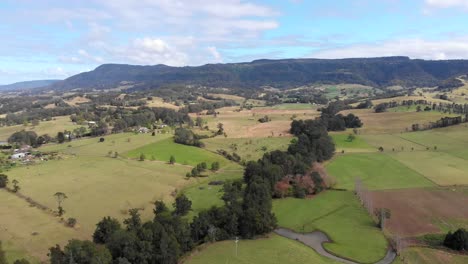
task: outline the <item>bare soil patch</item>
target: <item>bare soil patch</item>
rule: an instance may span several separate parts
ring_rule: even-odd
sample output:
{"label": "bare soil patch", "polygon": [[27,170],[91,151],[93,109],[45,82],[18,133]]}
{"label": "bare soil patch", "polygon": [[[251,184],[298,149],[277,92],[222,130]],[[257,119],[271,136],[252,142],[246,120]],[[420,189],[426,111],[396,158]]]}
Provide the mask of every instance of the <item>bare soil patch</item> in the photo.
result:
{"label": "bare soil patch", "polygon": [[405,189],[403,190],[395,190],[373,191],[371,195],[374,208],[387,208],[391,210],[391,218],[386,221],[386,228],[392,232],[400,235],[404,237],[416,236],[428,233],[438,233],[443,232],[436,223],[439,222],[450,222],[456,220],[466,220],[468,223],[468,195],[461,191],[457,191],[453,189]]}

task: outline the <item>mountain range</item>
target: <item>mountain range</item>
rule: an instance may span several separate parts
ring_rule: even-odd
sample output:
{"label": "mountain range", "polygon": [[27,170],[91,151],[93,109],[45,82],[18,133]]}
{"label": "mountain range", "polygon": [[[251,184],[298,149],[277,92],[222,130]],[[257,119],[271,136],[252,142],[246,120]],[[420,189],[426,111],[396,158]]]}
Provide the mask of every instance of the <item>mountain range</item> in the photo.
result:
{"label": "mountain range", "polygon": [[406,87],[436,86],[445,80],[462,75],[468,74],[468,60],[427,60],[413,59],[401,57],[362,58],[342,59],[302,59],[260,60],[243,63],[211,64],[193,67],[173,67],[164,65],[142,66],[119,64],[104,64],[89,72],[84,72],[52,84],[51,89],[66,90],[79,88],[84,89],[108,89],[130,84],[135,89],[151,89],[169,85],[197,85],[213,87],[242,88],[258,88],[264,86],[268,86],[282,89],[314,84],[352,83],[380,87],[399,85]]}
{"label": "mountain range", "polygon": [[14,83],[5,85],[0,85],[0,91],[9,91],[26,90],[44,87],[49,86],[61,80],[32,80],[34,81],[30,81],[18,82]]}

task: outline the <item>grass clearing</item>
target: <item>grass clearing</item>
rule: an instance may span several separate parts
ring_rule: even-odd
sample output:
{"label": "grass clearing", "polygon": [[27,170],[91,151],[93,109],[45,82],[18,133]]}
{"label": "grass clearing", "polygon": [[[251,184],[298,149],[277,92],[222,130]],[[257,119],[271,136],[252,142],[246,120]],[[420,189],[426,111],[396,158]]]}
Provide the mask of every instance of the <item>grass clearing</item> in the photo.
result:
{"label": "grass clearing", "polygon": [[352,113],[358,116],[364,124],[359,130],[362,134],[384,134],[399,133],[411,131],[411,126],[416,123],[421,124],[427,124],[435,121],[447,116],[458,116],[451,114],[446,114],[434,111],[426,112],[393,112],[375,113],[373,109],[354,109],[350,110],[346,110],[339,113],[346,115]]}
{"label": "grass clearing", "polygon": [[325,244],[324,247],[335,254],[361,262],[366,263],[371,263],[376,262],[385,256],[387,248],[387,242],[383,235],[359,203],[353,193],[348,191],[327,191],[318,195],[311,199],[296,199],[292,198],[275,200],[273,204],[273,211],[277,217],[279,226],[289,228],[299,232],[311,232],[315,230],[320,230],[328,234],[334,242]]}
{"label": "grass clearing", "polygon": [[185,173],[191,169],[184,166],[174,166],[157,162],[146,161],[142,162],[130,160],[98,157],[77,156],[79,157],[68,157],[63,160],[49,161],[39,165],[17,168],[8,172],[9,178],[19,180],[21,188],[21,193],[54,210],[58,207],[53,195],[57,192],[64,192],[68,197],[63,206],[66,211],[65,218],[72,217],[76,218],[80,227],[80,232],[89,235],[94,231],[95,225],[102,217],[109,215],[121,220],[125,218],[128,209],[135,208],[144,209],[141,213],[144,218],[149,220],[152,216],[153,202],[159,199],[167,201],[172,201],[171,193],[176,189],[181,189],[192,182],[185,179]]}
{"label": "grass clearing", "polygon": [[185,195],[192,201],[192,211],[190,212],[188,217],[191,218],[203,210],[208,209],[213,206],[223,206],[223,201],[221,200],[222,194],[222,189],[223,185],[210,185],[209,182],[214,181],[225,181],[239,179],[243,178],[243,168],[239,165],[235,164],[231,164],[218,172],[207,177],[200,177],[195,179],[196,183],[182,190]]}
{"label": "grass clearing", "polygon": [[69,116],[59,116],[54,118],[50,121],[42,121],[36,126],[32,126],[29,124],[26,126],[22,125],[8,126],[0,127],[0,141],[5,141],[14,133],[22,130],[31,131],[35,131],[39,135],[49,134],[52,138],[56,136],[58,132],[62,131],[67,130],[71,131],[76,128],[81,127],[80,125],[73,124]]}
{"label": "grass clearing", "polygon": [[209,167],[212,162],[218,161],[222,167],[230,162],[221,156],[200,148],[175,143],[172,138],[167,138],[160,141],[143,146],[127,152],[125,155],[131,158],[138,159],[142,153],[145,155],[147,159],[153,159],[163,161],[169,161],[171,154],[175,157],[177,163],[181,164],[194,166],[202,162],[206,162]]}
{"label": "grass clearing", "polygon": [[[393,189],[404,188],[427,187],[435,186],[434,184],[421,175],[389,156],[381,153],[365,153],[361,154],[356,154],[342,155],[338,156],[326,166],[329,174],[336,178],[337,182],[336,188],[343,188],[349,190],[354,190],[356,178],[360,178],[365,186],[370,189]],[[410,155],[414,153],[407,152]]]}
{"label": "grass clearing", "polygon": [[292,138],[290,137],[278,137],[256,138],[225,138],[217,137],[201,140],[205,144],[205,148],[211,151],[215,152],[220,149],[224,149],[230,153],[236,153],[243,159],[247,161],[253,160],[257,160],[263,156],[267,152],[275,150],[286,150],[288,147]]}
{"label": "grass clearing", "polygon": [[281,237],[272,233],[268,238],[262,238],[255,240],[241,240],[238,245],[238,254],[236,257],[236,250],[234,241],[226,241],[209,244],[198,252],[194,253],[186,259],[183,263],[190,264],[217,264],[221,263],[238,264],[248,264],[252,263],[259,264],[271,264],[282,263],[286,264],[305,263],[315,264],[340,263],[328,259],[319,255],[310,248],[296,241]]}
{"label": "grass clearing", "polygon": [[376,149],[371,146],[361,137],[353,134],[355,138],[351,141],[348,138],[351,133],[349,134],[343,134],[333,133],[335,134],[330,134],[335,144],[336,152],[342,152],[343,150],[346,152],[365,152],[376,151]]}
{"label": "grass clearing", "polygon": [[373,146],[376,150],[380,147],[383,147],[385,152],[387,153],[395,151],[411,151],[411,149],[416,150],[425,150],[426,146],[417,143],[407,139],[401,136],[405,134],[382,134],[378,135],[362,135],[362,138],[368,143]]}
{"label": "grass clearing", "polygon": [[32,261],[32,263],[38,263],[38,260],[45,261],[47,257],[48,248],[56,244],[64,244],[71,238],[85,239],[85,237],[78,231],[74,229],[65,227],[63,223],[59,223],[58,219],[53,217],[37,208],[29,206],[27,202],[4,190],[0,190],[0,213],[1,217],[0,226],[0,240],[3,241],[3,246],[7,253],[7,257],[10,263],[19,258],[26,258]]}
{"label": "grass clearing", "polygon": [[416,151],[414,152],[405,152],[393,153],[390,155],[400,162],[413,170],[418,172],[437,184],[442,186],[455,185],[468,185],[468,164],[467,160],[442,152],[436,151]]}
{"label": "grass clearing", "polygon": [[276,105],[272,107],[272,109],[283,110],[303,110],[316,109],[317,107],[311,104],[299,103],[284,103],[282,104]]}

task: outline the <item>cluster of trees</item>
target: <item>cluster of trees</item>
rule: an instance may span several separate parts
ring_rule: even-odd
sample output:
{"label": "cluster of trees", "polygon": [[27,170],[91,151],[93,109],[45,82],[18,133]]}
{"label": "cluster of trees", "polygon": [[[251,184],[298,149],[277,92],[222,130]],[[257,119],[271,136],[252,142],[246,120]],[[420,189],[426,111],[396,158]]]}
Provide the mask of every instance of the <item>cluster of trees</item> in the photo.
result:
{"label": "cluster of trees", "polygon": [[244,181],[249,182],[258,178],[262,179],[268,187],[270,194],[279,197],[291,196],[300,197],[304,197],[309,194],[320,192],[327,184],[319,174],[310,169],[313,163],[328,160],[333,156],[335,149],[334,143],[329,135],[326,128],[321,120],[294,120],[291,125],[291,133],[298,137],[292,141],[287,151],[276,150],[265,154],[260,160],[247,163],[244,175]]}
{"label": "cluster of trees", "polygon": [[33,131],[27,131],[24,130],[13,133],[8,139],[8,143],[14,145],[12,144],[21,145],[29,145],[35,147],[39,146],[42,144],[42,140],[38,140],[38,138],[37,134]]}
{"label": "cluster of trees", "polygon": [[437,88],[437,90],[444,91],[450,91],[458,88],[464,86],[464,83],[460,80],[457,78],[452,78],[445,80],[440,83]]}
{"label": "cluster of trees", "polygon": [[[192,171],[186,174],[186,177],[196,177],[201,176],[203,172],[205,172],[208,168],[207,164],[206,162],[202,162],[198,164],[192,169]],[[218,162],[213,162],[210,167],[210,170],[214,172],[219,170],[220,168],[220,163]]]}
{"label": "cluster of trees", "polygon": [[193,146],[202,147],[205,145],[200,141],[200,138],[189,129],[179,127],[175,129],[174,140],[174,142],[181,144]]}
{"label": "cluster of trees", "polygon": [[238,236],[249,238],[269,232],[276,226],[276,220],[271,212],[271,195],[266,187],[258,179],[254,183],[247,185],[244,191],[242,180],[226,182],[223,187],[224,193],[222,198],[225,205],[221,207],[213,207],[200,213],[189,223],[184,216],[191,211],[191,201],[183,195],[177,197],[173,205],[175,209],[171,211],[162,201],[156,201],[154,211],[155,216],[152,221],[142,222],[138,209],[130,209],[129,218],[125,219],[123,227],[118,220],[108,217],[103,218],[98,224],[93,235],[93,242],[87,241],[71,240],[63,249],[57,245],[49,250],[49,256],[51,264],[75,263],[100,263],[104,264],[117,263],[153,263],[176,264],[181,256],[190,251],[197,245],[207,242],[211,242],[228,239]]}
{"label": "cluster of trees", "polygon": [[214,101],[205,101],[201,100],[197,103],[191,104],[189,104],[180,110],[181,112],[186,113],[199,113],[203,111],[204,110],[209,110],[207,111],[213,113],[215,109],[221,108],[223,107],[234,106],[239,105],[235,102],[236,101],[223,99],[223,100],[212,102]]}
{"label": "cluster of trees", "polygon": [[464,229],[463,228],[456,230],[453,234],[452,232],[448,232],[443,242],[443,245],[451,249],[459,251],[467,251],[468,249],[468,232]]}
{"label": "cluster of trees", "polygon": [[194,167],[191,172],[186,175],[188,177],[196,177],[201,176],[201,174],[207,170],[207,163],[205,162],[201,162]]}
{"label": "cluster of trees", "polygon": [[458,117],[444,117],[440,119],[435,122],[431,122],[428,124],[412,124],[412,131],[416,131],[427,130],[431,129],[444,127],[456,125],[466,122],[467,122],[467,119],[460,116],[456,116]]}
{"label": "cluster of trees", "polygon": [[271,118],[267,115],[265,115],[265,116],[258,119],[259,122],[262,123],[270,122],[271,120]]}
{"label": "cluster of trees", "polygon": [[217,152],[219,154],[223,156],[227,159],[236,162],[241,162],[241,157],[236,153],[235,152],[231,154],[227,152],[228,151],[222,149],[218,149]]}
{"label": "cluster of trees", "polygon": [[338,114],[340,111],[351,108],[342,101],[335,101],[337,102],[332,102],[326,107],[321,109],[321,115],[320,119],[328,131],[342,131],[348,128],[358,128],[363,126],[362,122],[358,117],[351,113],[345,116]]}
{"label": "cluster of trees", "polygon": [[[142,107],[136,110],[131,110],[119,108],[112,110],[107,117],[110,117],[109,123],[113,124],[113,132],[120,132],[125,131],[133,127],[151,127],[156,122],[160,122],[170,126],[185,124],[191,124],[192,122],[191,118],[185,113],[171,109],[158,107],[154,108]],[[97,119],[87,119],[90,120],[95,120]],[[100,117],[98,120],[102,120]]]}

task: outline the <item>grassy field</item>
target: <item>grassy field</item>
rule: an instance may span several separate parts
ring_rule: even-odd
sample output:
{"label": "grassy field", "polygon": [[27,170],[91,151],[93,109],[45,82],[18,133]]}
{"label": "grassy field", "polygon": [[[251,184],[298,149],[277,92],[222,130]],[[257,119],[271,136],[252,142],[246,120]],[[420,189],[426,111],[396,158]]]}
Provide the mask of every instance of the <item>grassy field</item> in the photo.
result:
{"label": "grassy field", "polygon": [[406,152],[392,153],[391,156],[413,170],[418,172],[437,184],[442,186],[453,185],[468,185],[468,160],[453,156],[444,152],[432,151],[416,151],[414,152]]}
{"label": "grassy field", "polygon": [[200,251],[194,253],[185,259],[183,263],[190,264],[218,264],[222,263],[237,264],[265,264],[288,263],[306,263],[315,264],[338,263],[323,257],[319,255],[314,251],[306,246],[298,242],[272,234],[267,238],[262,238],[255,240],[241,240],[238,245],[238,253],[236,257],[236,250],[234,241],[224,241],[208,245]]}
{"label": "grassy field", "polygon": [[32,126],[29,123],[28,126],[21,125],[9,126],[0,127],[0,141],[5,141],[14,133],[22,130],[31,131],[35,131],[39,135],[49,134],[52,138],[56,136],[58,132],[66,130],[72,130],[81,126],[72,123],[69,116],[58,116],[60,117],[55,117],[50,121],[42,121],[36,126]]}
{"label": "grassy field", "polygon": [[176,189],[181,189],[192,181],[185,180],[185,173],[191,170],[184,166],[173,166],[163,163],[147,161],[143,162],[130,160],[101,157],[79,156],[75,157],[68,157],[63,160],[51,161],[35,166],[18,168],[8,172],[9,178],[19,180],[21,188],[21,193],[50,208],[55,210],[57,206],[53,194],[57,192],[63,192],[69,197],[64,203],[64,207],[67,212],[65,217],[73,217],[77,219],[81,232],[90,235],[94,230],[95,224],[103,217],[109,215],[121,219],[126,217],[125,212],[132,208],[141,208],[143,216],[148,219],[152,216],[153,202],[159,199],[167,201],[172,201],[171,193]]}
{"label": "grassy field", "polygon": [[227,138],[218,137],[201,140],[205,144],[205,148],[211,151],[215,152],[220,149],[226,150],[230,153],[236,153],[243,159],[247,161],[252,160],[257,160],[263,156],[267,152],[274,150],[286,150],[292,139],[291,137],[278,137],[256,138]]}
{"label": "grassy field", "polygon": [[339,133],[331,134],[331,136],[335,144],[336,150],[338,153],[343,151],[348,152],[369,152],[376,151],[376,148],[374,148],[367,143],[362,137],[355,135],[355,140],[354,138],[351,142],[348,138],[351,133],[353,132],[346,134]]}
{"label": "grassy field", "polygon": [[404,188],[427,187],[434,186],[434,184],[419,174],[386,154],[378,153],[371,153],[367,154],[356,154],[342,155],[335,158],[332,162],[327,165],[327,169],[328,173],[336,178],[337,182],[336,188],[343,188],[349,190],[354,190],[356,178],[360,178],[364,185],[370,189],[387,189]]}
{"label": "grassy field", "polygon": [[403,137],[404,134],[380,134],[378,135],[362,135],[361,137],[368,143],[373,146],[376,150],[380,147],[383,147],[385,153],[396,151],[402,151],[421,150],[425,150],[426,146],[417,143],[409,140]]}
{"label": "grassy field", "polygon": [[119,133],[121,134],[113,134],[104,137],[105,141],[98,144],[99,138],[87,138],[70,142],[66,142],[62,144],[49,144],[41,147],[40,150],[47,152],[51,151],[55,152],[56,151],[71,155],[90,156],[99,156],[104,157],[108,155],[109,151],[113,152],[117,152],[120,154],[124,154],[124,153],[146,145],[164,140],[170,139],[173,135],[169,134],[158,134],[154,137],[149,134]]}
{"label": "grassy field", "polygon": [[48,248],[56,244],[64,244],[72,237],[85,239],[85,237],[77,230],[65,227],[63,223],[59,223],[58,219],[34,207],[30,207],[25,201],[10,193],[0,189],[0,212],[1,216],[0,227],[0,240],[3,241],[3,246],[6,251],[10,263],[19,258],[26,258],[32,261],[32,263],[38,263],[38,260],[46,260]]}
{"label": "grassy field", "polygon": [[394,112],[374,113],[374,109],[353,109],[339,112],[345,115],[349,113],[353,113],[361,119],[364,125],[359,131],[363,134],[383,134],[400,133],[410,131],[412,124],[418,123],[419,124],[428,124],[429,122],[433,122],[447,116],[457,116],[452,114],[446,114],[433,111],[427,112]]}
{"label": "grassy field", "polygon": [[217,161],[220,163],[221,167],[228,164],[228,161],[221,156],[200,148],[174,143],[172,138],[167,138],[160,141],[137,148],[126,153],[125,155],[131,158],[138,159],[142,153],[145,155],[147,159],[153,159],[163,161],[169,161],[171,154],[175,157],[177,163],[194,166],[202,162],[206,162],[209,166],[212,162]]}
{"label": "grassy field", "polygon": [[311,104],[295,103],[284,103],[282,104],[276,105],[272,107],[272,109],[283,110],[303,110],[312,109],[316,109],[317,107]]}
{"label": "grassy field", "polygon": [[311,199],[295,199],[291,198],[279,200],[275,200],[273,204],[273,211],[277,217],[279,226],[289,228],[299,232],[310,232],[316,230],[320,230],[328,234],[334,242],[325,244],[325,248],[335,254],[361,262],[370,263],[378,261],[385,255],[387,247],[387,242],[383,235],[359,203],[353,193],[348,191],[327,191]]}
{"label": "grassy field", "polygon": [[224,181],[237,179],[241,179],[243,175],[243,168],[239,165],[235,164],[231,164],[221,170],[215,174],[210,175],[210,177],[201,177],[196,179],[196,183],[182,190],[185,195],[192,201],[192,210],[189,214],[189,218],[195,215],[199,212],[203,210],[208,209],[213,206],[219,206],[223,205],[223,201],[221,200],[222,192],[222,185],[209,185],[209,182],[214,181]]}
{"label": "grassy field", "polygon": [[[211,116],[201,116],[211,130],[215,130],[218,123],[222,123],[228,138],[270,137],[269,136],[277,137],[283,135],[288,135],[292,118],[294,117],[298,119],[309,119],[319,116],[319,112],[311,107],[307,109],[276,109],[273,107],[257,107],[250,110],[245,109],[239,112],[239,107],[226,107],[224,108],[218,109],[219,114],[215,117]],[[258,122],[258,119],[266,115],[272,120],[266,123],[262,123]],[[191,116],[195,118],[196,114]]]}

